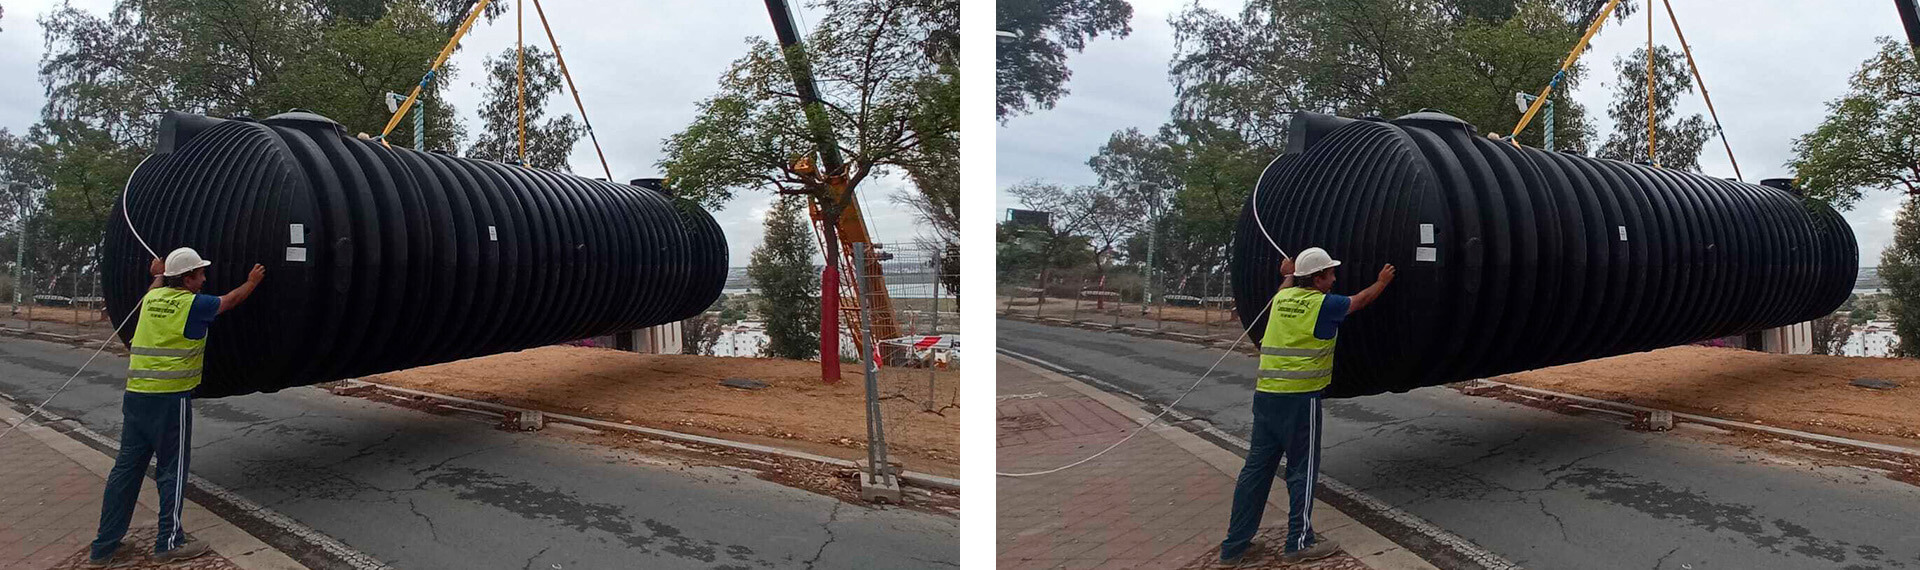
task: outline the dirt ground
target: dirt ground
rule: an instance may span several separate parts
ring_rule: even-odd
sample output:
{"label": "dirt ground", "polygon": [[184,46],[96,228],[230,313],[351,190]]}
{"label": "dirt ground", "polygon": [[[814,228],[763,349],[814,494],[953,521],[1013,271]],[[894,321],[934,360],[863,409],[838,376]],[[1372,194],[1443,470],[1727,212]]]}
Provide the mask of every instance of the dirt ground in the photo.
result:
{"label": "dirt ground", "polygon": [[17,313],[10,314],[13,308],[0,309],[0,315],[26,321],[30,317],[36,323],[56,323],[70,326],[77,323],[83,326],[106,326],[110,328],[110,323],[102,312],[96,309],[74,309],[63,307],[33,307],[30,313],[25,306],[20,306]]}
{"label": "dirt ground", "polygon": [[[1729,348],[1680,346],[1513,374],[1495,380],[1543,389],[1652,407],[1910,447],[1920,447],[1920,360],[1911,359],[1772,354]],[[1874,390],[1848,384],[1859,377],[1893,381],[1901,386],[1890,390]]]}
{"label": "dirt ground", "polygon": [[[819,381],[819,363],[776,359],[637,354],[598,348],[551,346],[371,376],[363,380],[508,405],[791,448],[844,459],[866,459],[865,394],[858,364],[844,364],[842,381],[830,386]],[[927,369],[883,368],[879,377],[883,421],[891,456],[909,470],[957,477],[959,436],[958,373],[952,370],[934,372],[933,412],[922,411],[929,394]],[[747,378],[769,384],[762,390],[744,390],[718,385],[727,378]]]}
{"label": "dirt ground", "polygon": [[1237,315],[1231,308],[1204,309],[1200,307],[1169,306],[1149,307],[1145,315],[1141,314],[1139,303],[1105,302],[1104,307],[1090,299],[1080,299],[1077,309],[1074,298],[1048,298],[1042,307],[1032,297],[1013,298],[1010,305],[1007,296],[996,297],[996,312],[1018,315],[1052,317],[1076,321],[1105,323],[1165,330],[1203,336],[1232,338],[1242,330]]}

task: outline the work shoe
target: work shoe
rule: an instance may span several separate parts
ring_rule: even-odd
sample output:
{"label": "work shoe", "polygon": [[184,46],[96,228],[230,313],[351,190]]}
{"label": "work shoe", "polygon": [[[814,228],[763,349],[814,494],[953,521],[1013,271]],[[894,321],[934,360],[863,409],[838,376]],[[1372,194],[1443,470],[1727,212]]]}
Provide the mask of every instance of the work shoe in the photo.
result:
{"label": "work shoe", "polygon": [[1293,552],[1284,553],[1280,556],[1283,563],[1296,563],[1312,561],[1323,559],[1338,553],[1341,551],[1339,546],[1335,541],[1322,539],[1305,549]]}
{"label": "work shoe", "polygon": [[85,568],[105,568],[126,563],[132,559],[131,551],[123,547],[125,545],[116,545],[106,558],[93,558],[90,551],[88,559],[83,566]]}
{"label": "work shoe", "polygon": [[1254,540],[1236,557],[1229,559],[1217,559],[1211,568],[1237,568],[1261,564],[1270,558],[1272,550],[1259,540]]}
{"label": "work shoe", "polygon": [[153,561],[161,563],[167,563],[195,558],[207,554],[211,551],[207,544],[198,540],[190,539],[180,546],[174,549],[158,553],[153,556]]}

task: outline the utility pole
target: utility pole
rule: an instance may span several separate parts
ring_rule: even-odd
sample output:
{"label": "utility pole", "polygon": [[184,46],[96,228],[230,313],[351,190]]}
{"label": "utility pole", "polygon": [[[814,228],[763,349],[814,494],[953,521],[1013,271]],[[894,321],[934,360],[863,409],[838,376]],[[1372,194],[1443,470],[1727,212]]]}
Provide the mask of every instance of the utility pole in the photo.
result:
{"label": "utility pole", "polygon": [[[16,257],[13,269],[13,312],[17,313],[22,300],[22,288],[24,283],[22,273],[24,265],[24,251],[27,240],[27,211],[28,199],[24,191],[19,196],[16,212],[17,221],[16,228]],[[0,180],[0,187],[19,187],[26,185],[8,180]]]}
{"label": "utility pole", "polygon": [[[1543,150],[1554,151],[1553,137],[1554,127],[1554,101],[1550,99],[1545,102],[1543,110],[1544,131]],[[1515,102],[1521,112],[1525,112],[1537,96],[1526,93],[1516,93]]]}
{"label": "utility pole", "polygon": [[[1147,259],[1145,271],[1146,283],[1143,289],[1143,302],[1141,306],[1141,315],[1147,314],[1148,308],[1153,302],[1155,287],[1155,261],[1157,246],[1157,214],[1159,202],[1159,190],[1158,186],[1152,186],[1149,201],[1148,223],[1149,227],[1149,236]],[[1145,186],[1145,182],[1136,182],[1137,186]]]}

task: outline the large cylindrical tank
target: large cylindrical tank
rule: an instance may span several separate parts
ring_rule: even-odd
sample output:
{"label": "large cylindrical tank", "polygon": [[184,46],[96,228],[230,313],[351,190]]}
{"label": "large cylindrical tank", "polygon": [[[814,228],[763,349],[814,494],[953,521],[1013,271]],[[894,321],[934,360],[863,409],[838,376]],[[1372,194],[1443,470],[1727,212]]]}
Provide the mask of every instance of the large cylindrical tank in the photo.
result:
{"label": "large cylindrical tank", "polygon": [[1682,344],[1807,321],[1832,312],[1849,296],[1858,267],[1853,232],[1836,211],[1781,188],[1736,182],[1675,170],[1524,148],[1478,135],[1470,124],[1440,113],[1422,112],[1389,121],[1299,113],[1292,118],[1288,150],[1265,169],[1239,220],[1234,244],[1233,283],[1240,316],[1256,342],[1265,330],[1265,308],[1280,283],[1278,246],[1290,254],[1318,245],[1340,260],[1334,292],[1351,295],[1372,283],[1384,263],[1395,264],[1399,275],[1376,304],[1351,316],[1340,329],[1331,397],[1398,391]]}
{"label": "large cylindrical tank", "polygon": [[[533,347],[682,320],[705,310],[719,294],[727,275],[728,245],[715,219],[692,203],[650,189],[518,166],[409,150],[351,137],[334,120],[295,111],[259,121],[170,114],[162,120],[158,148],[132,175],[125,194],[126,213],[142,238],[162,257],[176,247],[191,246],[212,262],[203,293],[224,294],[242,283],[253,263],[267,266],[266,280],[243,306],[220,316],[210,328],[201,398],[262,392]],[[103,287],[114,320],[125,318],[148,288],[149,255],[129,232],[117,204],[105,241]],[[120,337],[131,340],[134,324],[127,325]]]}

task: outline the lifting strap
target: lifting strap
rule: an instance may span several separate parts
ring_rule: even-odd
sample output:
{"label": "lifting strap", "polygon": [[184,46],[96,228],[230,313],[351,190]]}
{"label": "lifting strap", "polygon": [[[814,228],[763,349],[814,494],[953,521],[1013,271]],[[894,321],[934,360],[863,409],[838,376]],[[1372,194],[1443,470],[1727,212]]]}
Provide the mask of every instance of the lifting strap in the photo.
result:
{"label": "lifting strap", "polygon": [[1547,100],[1552,91],[1565,76],[1567,71],[1585,49],[1618,4],[1620,0],[1610,0],[1563,62],[1561,67],[1548,84],[1533,101],[1508,138],[1509,143],[1519,147],[1517,136],[1530,122]]}
{"label": "lifting strap", "polygon": [[417,100],[425,87],[432,82],[438,70],[449,57],[461,39],[471,28],[492,0],[478,0],[473,9],[432,63],[429,69],[407,97],[397,109],[378,137],[384,145],[390,146],[385,137],[395,128],[405,114]]}
{"label": "lifting strap", "polygon": [[603,153],[595,135],[594,130],[588,118],[576,86],[572,81],[560,49],[545,16],[539,0],[533,0],[536,11],[554,52],[554,56],[571,92],[582,117],[582,121],[593,144],[609,183],[614,181],[612,177]]}
{"label": "lifting strap", "polygon": [[515,0],[516,14],[516,75],[518,150],[517,158],[522,165],[526,165],[526,99],[525,94],[526,88],[524,58],[524,5],[527,0]]}
{"label": "lifting strap", "polygon": [[1647,5],[1647,45],[1645,53],[1646,87],[1646,103],[1647,113],[1646,117],[1648,157],[1648,162],[1658,167],[1659,163],[1656,150],[1655,79],[1654,67],[1655,57],[1655,47],[1653,39],[1653,20],[1654,11],[1652,5]]}
{"label": "lifting strap", "polygon": [[1738,166],[1712,103],[1706,87],[1683,34],[1668,0],[1662,0],[1667,10],[1691,71],[1713,120],[1715,130],[1722,142],[1736,175],[1736,179],[1745,182]]}

